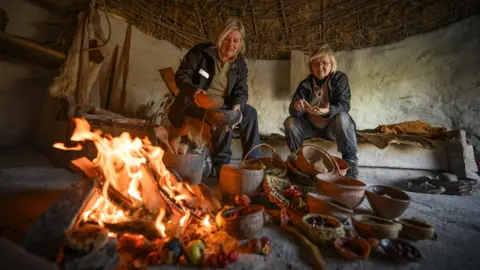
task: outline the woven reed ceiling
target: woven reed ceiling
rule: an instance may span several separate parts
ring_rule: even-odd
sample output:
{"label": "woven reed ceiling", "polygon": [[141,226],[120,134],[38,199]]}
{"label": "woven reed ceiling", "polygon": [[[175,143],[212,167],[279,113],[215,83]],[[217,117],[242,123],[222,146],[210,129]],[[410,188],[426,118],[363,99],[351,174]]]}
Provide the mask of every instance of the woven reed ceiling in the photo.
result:
{"label": "woven reed ceiling", "polygon": [[350,50],[395,42],[412,35],[423,33],[441,28],[480,12],[480,1],[476,0],[369,0],[209,0],[110,0],[108,4],[110,12],[124,18],[142,31],[157,38],[167,40],[182,48],[189,48],[200,42],[215,40],[216,25],[227,17],[234,16],[243,19],[247,32],[247,57],[254,59],[289,59],[290,50],[299,50],[310,54],[321,44],[328,43],[336,50]]}

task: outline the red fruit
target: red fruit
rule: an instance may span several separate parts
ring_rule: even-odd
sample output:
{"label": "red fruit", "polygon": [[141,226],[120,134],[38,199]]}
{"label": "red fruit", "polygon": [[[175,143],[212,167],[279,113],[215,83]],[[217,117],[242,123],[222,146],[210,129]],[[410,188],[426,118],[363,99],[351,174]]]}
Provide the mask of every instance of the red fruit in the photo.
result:
{"label": "red fruit", "polygon": [[208,265],[214,267],[216,267],[218,262],[217,257],[217,256],[213,254],[209,256],[208,259]]}
{"label": "red fruit", "polygon": [[262,246],[267,245],[265,244],[270,244],[271,242],[271,240],[266,236],[265,236],[261,238]]}
{"label": "red fruit", "polygon": [[266,256],[270,254],[272,250],[270,244],[266,244],[268,245],[263,246],[261,250],[261,254]]}
{"label": "red fruit", "polygon": [[228,256],[228,260],[233,263],[237,261],[238,259],[238,253],[234,250],[230,251],[230,252]]}
{"label": "red fruit", "polygon": [[226,260],[220,261],[219,260],[218,267],[220,268],[224,268],[228,266],[229,264],[229,260],[227,259]]}

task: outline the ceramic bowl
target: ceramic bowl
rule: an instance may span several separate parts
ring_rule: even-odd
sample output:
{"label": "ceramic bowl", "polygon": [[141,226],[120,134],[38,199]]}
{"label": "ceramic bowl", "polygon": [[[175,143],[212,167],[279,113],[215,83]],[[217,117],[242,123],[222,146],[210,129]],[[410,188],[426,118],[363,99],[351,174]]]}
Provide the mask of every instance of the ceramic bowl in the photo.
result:
{"label": "ceramic bowl", "polygon": [[324,196],[314,193],[307,193],[307,204],[308,212],[313,213],[327,215],[337,215],[341,216],[346,215],[353,213],[353,210],[342,204],[328,197]]}
{"label": "ceramic bowl", "polygon": [[377,239],[388,238],[397,238],[402,227],[402,225],[398,223],[385,219],[369,215],[363,215],[359,214],[361,215],[356,215],[351,218],[353,226],[359,235],[363,238],[367,239],[372,237]]}
{"label": "ceramic bowl", "polygon": [[402,229],[400,233],[401,236],[407,238],[414,240],[419,240],[430,239],[434,238],[435,230],[432,225],[424,221],[416,219],[410,219],[404,218],[397,221],[402,225]]}
{"label": "ceramic bowl", "polygon": [[205,117],[206,121],[213,125],[224,126],[231,126],[238,122],[240,119],[241,115],[241,111],[224,110],[216,109],[206,110]]}
{"label": "ceramic bowl", "polygon": [[372,209],[376,215],[388,219],[393,219],[398,217],[402,215],[407,208],[410,202],[410,198],[407,194],[399,189],[387,186],[375,185],[367,188],[366,193],[367,198],[370,204]]}

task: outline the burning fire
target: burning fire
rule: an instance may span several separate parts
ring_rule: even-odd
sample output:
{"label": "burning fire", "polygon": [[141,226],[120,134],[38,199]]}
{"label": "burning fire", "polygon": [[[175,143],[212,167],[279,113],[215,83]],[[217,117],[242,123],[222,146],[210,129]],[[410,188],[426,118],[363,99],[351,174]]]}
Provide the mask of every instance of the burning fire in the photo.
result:
{"label": "burning fire", "polygon": [[[90,209],[83,212],[83,221],[93,220],[103,227],[105,223],[113,224],[126,221],[130,221],[132,217],[124,211],[120,205],[111,200],[112,189],[128,202],[136,208],[144,207],[156,217],[154,224],[160,236],[165,237],[167,211],[182,215],[179,224],[183,227],[191,214],[184,203],[194,195],[189,185],[178,181],[162,163],[162,159],[164,151],[160,148],[152,145],[148,139],[131,138],[130,134],[125,132],[116,138],[108,135],[102,136],[102,132],[98,130],[92,132],[89,123],[84,119],[74,118],[76,127],[70,140],[76,142],[92,141],[98,150],[97,156],[92,162],[100,173],[103,182],[102,189],[102,194]],[[81,150],[83,145],[79,144],[73,147],[67,147],[62,143],[54,143],[55,148],[66,150]],[[175,209],[170,209],[164,199],[164,195],[174,201],[176,207],[180,209],[181,213],[176,213]],[[207,215],[203,221],[203,226],[211,226]]]}

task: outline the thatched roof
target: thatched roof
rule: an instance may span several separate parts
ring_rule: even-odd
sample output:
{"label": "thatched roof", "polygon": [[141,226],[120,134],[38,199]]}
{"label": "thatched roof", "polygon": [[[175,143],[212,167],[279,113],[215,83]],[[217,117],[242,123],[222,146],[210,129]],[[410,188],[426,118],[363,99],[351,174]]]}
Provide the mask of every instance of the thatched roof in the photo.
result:
{"label": "thatched roof", "polygon": [[480,12],[480,1],[476,0],[319,0],[238,0],[233,1],[221,0],[110,0],[108,4],[110,12],[122,17],[146,33],[160,39],[165,39],[180,47],[189,48],[199,42],[214,40],[216,25],[228,16],[241,17],[247,29],[247,57],[255,59],[284,59],[289,57],[291,49],[312,53],[320,44],[328,43],[336,50],[349,50],[390,43],[401,40],[409,36],[435,30]]}

